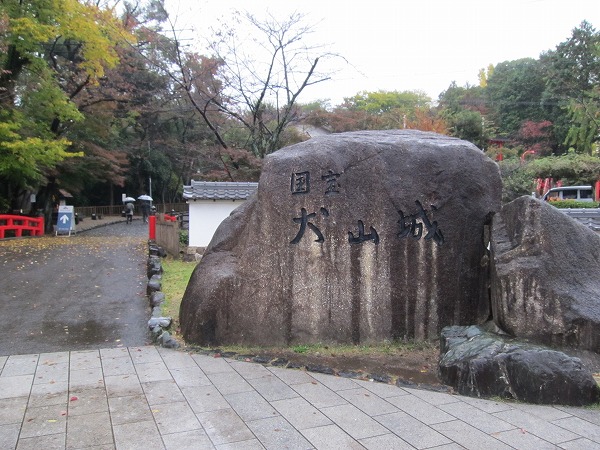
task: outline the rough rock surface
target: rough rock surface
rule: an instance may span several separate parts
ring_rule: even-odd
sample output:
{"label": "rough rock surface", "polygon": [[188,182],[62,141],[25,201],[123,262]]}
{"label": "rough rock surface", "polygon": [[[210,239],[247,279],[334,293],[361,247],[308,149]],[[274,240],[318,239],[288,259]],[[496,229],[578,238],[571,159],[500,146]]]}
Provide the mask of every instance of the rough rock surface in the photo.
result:
{"label": "rough rock surface", "polygon": [[282,149],[265,159],[257,193],[221,224],[190,280],[180,310],[181,330],[186,341],[204,345],[236,343],[273,345],[318,342],[376,342],[397,338],[436,339],[444,325],[480,323],[489,317],[486,229],[494,212],[500,209],[501,181],[497,165],[471,143],[431,133],[395,129],[391,131],[346,133],[317,138]]}
{"label": "rough rock surface", "polygon": [[594,379],[591,372],[584,367],[579,359],[549,348],[529,344],[486,332],[475,326],[465,327],[453,326],[442,329],[441,340],[440,376],[442,381],[457,390],[459,394],[477,397],[487,397],[496,396],[534,403],[545,404],[586,405],[600,402],[600,389]]}
{"label": "rough rock surface", "polygon": [[493,219],[492,252],[493,256],[491,277],[493,316],[497,325],[509,334],[547,345],[560,346],[570,346],[600,353],[600,236],[550,205],[528,196],[524,196],[504,206],[501,213]]}
{"label": "rough rock surface", "polygon": [[162,268],[161,259],[157,256],[152,255],[148,257],[147,266],[147,274],[148,278],[150,278],[154,275],[158,275],[162,274],[163,269]]}

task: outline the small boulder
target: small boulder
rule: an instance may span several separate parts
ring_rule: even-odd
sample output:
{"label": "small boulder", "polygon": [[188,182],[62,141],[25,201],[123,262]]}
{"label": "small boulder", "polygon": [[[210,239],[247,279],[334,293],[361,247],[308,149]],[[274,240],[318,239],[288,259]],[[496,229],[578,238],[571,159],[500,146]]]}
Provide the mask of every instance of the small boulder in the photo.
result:
{"label": "small boulder", "polygon": [[153,336],[155,340],[157,340],[159,336],[163,333],[163,329],[159,326],[158,325],[151,328],[152,337]]}
{"label": "small boulder", "polygon": [[162,287],[161,283],[161,279],[159,275],[153,275],[150,279],[147,284],[147,295],[151,295],[153,292],[160,291]]}
{"label": "small boulder", "polygon": [[170,317],[152,317],[148,322],[148,326],[151,330],[152,329],[158,326],[163,328],[167,328],[171,326],[172,318]]}
{"label": "small boulder", "polygon": [[163,258],[167,256],[167,252],[161,247],[154,243],[149,244],[149,255],[162,257]]}
{"label": "small boulder", "polygon": [[160,291],[155,291],[150,294],[150,304],[152,307],[159,306],[164,302],[166,297],[164,293]]}
{"label": "small boulder", "polygon": [[441,380],[462,395],[477,397],[488,397],[497,396],[537,404],[589,405],[600,401],[600,390],[590,371],[584,367],[579,359],[546,347],[533,345],[495,334],[486,332],[477,326],[451,326],[443,329],[441,335],[441,356],[439,366]]}
{"label": "small boulder", "polygon": [[158,256],[151,256],[148,258],[147,265],[147,277],[150,278],[154,275],[158,275],[162,274],[163,270],[161,261]]}
{"label": "small boulder", "polygon": [[179,347],[179,343],[173,338],[169,332],[165,331],[159,337],[157,341],[162,347],[174,349]]}

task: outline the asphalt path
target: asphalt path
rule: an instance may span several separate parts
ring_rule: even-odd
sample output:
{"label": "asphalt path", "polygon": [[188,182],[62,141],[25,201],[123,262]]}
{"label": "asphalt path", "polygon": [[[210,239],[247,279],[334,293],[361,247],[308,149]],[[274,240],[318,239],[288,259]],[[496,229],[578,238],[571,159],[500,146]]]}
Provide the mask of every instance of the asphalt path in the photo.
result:
{"label": "asphalt path", "polygon": [[146,292],[147,225],[138,220],[128,226],[124,221],[69,236],[48,236],[33,238],[0,240],[0,356],[104,348],[138,346],[150,343],[147,322],[151,314]]}

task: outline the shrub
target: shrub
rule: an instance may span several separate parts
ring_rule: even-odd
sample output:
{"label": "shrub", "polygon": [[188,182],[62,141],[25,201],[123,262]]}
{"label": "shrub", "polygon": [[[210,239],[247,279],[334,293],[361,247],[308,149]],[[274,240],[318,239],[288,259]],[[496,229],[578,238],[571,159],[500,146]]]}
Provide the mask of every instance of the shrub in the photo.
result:
{"label": "shrub", "polygon": [[189,234],[187,230],[180,230],[179,233],[179,243],[182,245],[187,247],[189,243]]}
{"label": "shrub", "polygon": [[594,208],[598,208],[600,204],[597,202],[585,202],[573,200],[554,200],[549,203],[558,208],[587,208],[589,209]]}

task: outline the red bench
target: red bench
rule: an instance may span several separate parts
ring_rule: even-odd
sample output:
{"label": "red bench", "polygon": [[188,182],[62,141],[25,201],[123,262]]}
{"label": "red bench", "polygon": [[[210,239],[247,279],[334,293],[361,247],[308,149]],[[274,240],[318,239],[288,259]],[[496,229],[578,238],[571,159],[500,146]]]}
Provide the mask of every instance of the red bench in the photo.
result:
{"label": "red bench", "polygon": [[4,239],[6,231],[15,231],[15,237],[23,237],[23,232],[27,232],[29,236],[42,236],[44,233],[44,221],[43,217],[37,218],[15,215],[0,215],[0,239]]}

